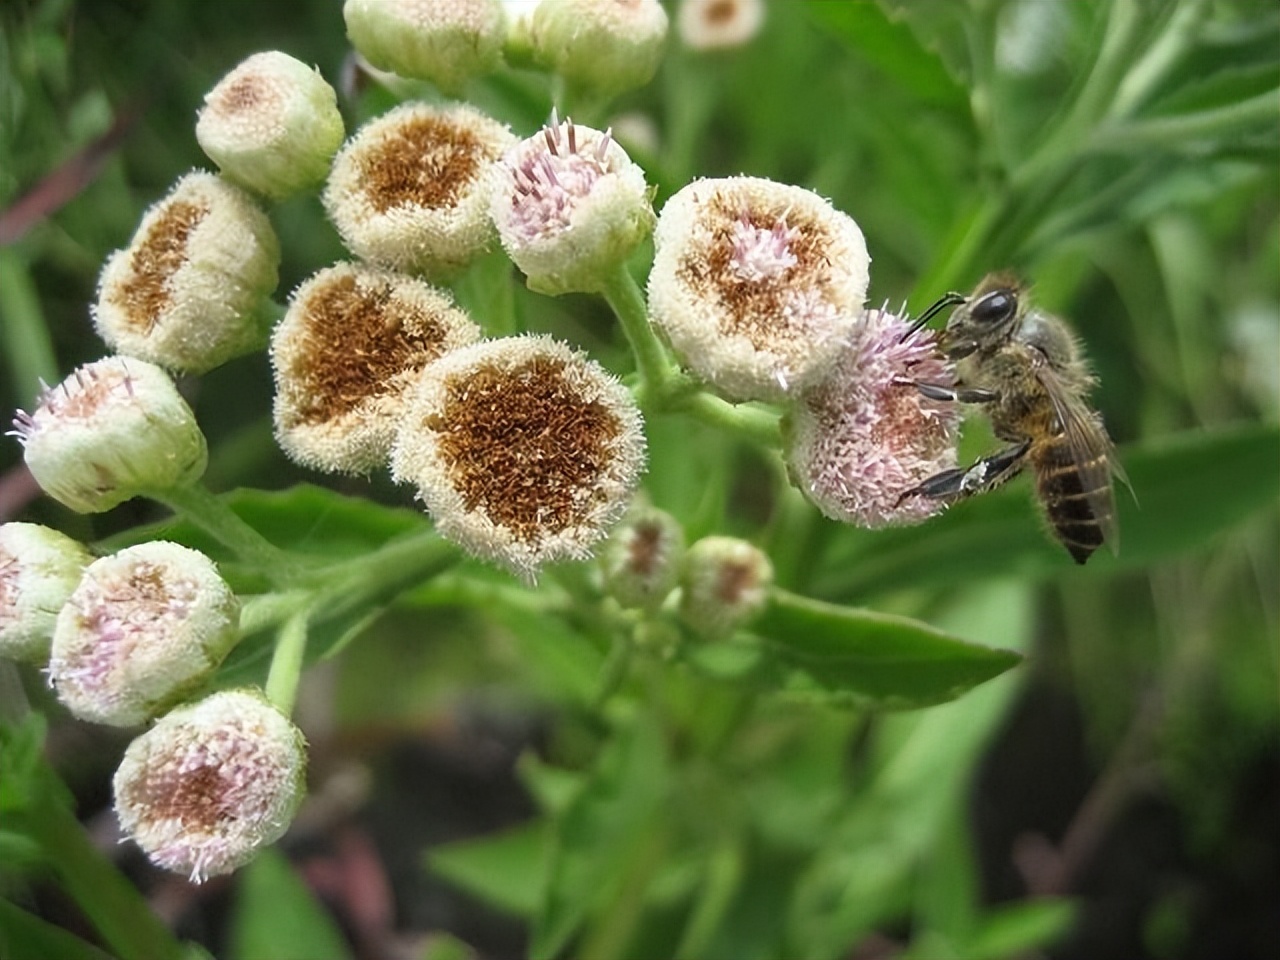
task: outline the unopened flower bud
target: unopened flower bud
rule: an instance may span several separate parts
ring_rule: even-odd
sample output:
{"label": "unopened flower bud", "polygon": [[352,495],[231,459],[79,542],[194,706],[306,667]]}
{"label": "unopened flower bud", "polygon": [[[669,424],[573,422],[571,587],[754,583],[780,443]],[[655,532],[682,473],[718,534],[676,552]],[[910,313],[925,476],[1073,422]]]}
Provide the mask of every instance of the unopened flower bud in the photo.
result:
{"label": "unopened flower bud", "polygon": [[870,310],[860,319],[827,379],[803,396],[790,413],[785,441],[788,469],[795,483],[825,516],[870,528],[918,522],[942,509],[938,500],[918,496],[904,498],[903,494],[932,475],[955,467],[959,405],[926,399],[912,381],[951,385],[955,374],[933,345],[933,334],[923,330],[903,339],[908,329],[907,320],[882,310]]}
{"label": "unopened flower bud", "polygon": [[56,619],[48,674],[60,700],[80,719],[120,727],[140,723],[190,692],[209,677],[238,639],[240,604],[211,561],[198,551],[167,541],[149,541],[92,562]]}
{"label": "unopened flower bud", "polygon": [[643,172],[609,135],[568,121],[561,123],[553,119],[547,127],[510,149],[496,170],[497,185],[491,200],[492,217],[507,253],[526,275],[529,288],[548,295],[602,290],[613,272],[651,232],[655,221]]}
{"label": "unopened flower bud", "polygon": [[699,50],[725,49],[744,45],[758,33],[765,16],[765,0],[681,0],[677,20],[680,39],[688,47]]}
{"label": "unopened flower bud", "polygon": [[758,178],[735,178],[696,181],[673,195],[661,212],[654,235],[655,261],[647,284],[651,317],[689,368],[733,400],[780,400],[819,381],[832,367],[836,355],[862,311],[868,286],[870,261],[859,226],[811,191]]}
{"label": "unopened flower bud", "polygon": [[466,105],[442,108],[406,103],[363,126],[336,156],[322,200],[346,247],[360,258],[398,269],[437,275],[454,271],[483,251],[494,235],[488,212],[493,180],[490,170],[515,139],[507,128]]}
{"label": "unopened flower bud", "polygon": [[606,591],[624,607],[653,609],[659,606],[677,585],[684,555],[684,532],[678,521],[670,514],[646,504],[634,506],[614,529],[602,550],[601,559]]}
{"label": "unopened flower bud", "polygon": [[129,745],[113,780],[115,807],[122,828],[157,866],[189,876],[193,883],[233,871],[284,835],[305,793],[305,740],[296,726],[255,690],[232,690],[215,693],[200,701],[174,709]]}
{"label": "unopened flower bud", "polygon": [[386,463],[399,421],[422,368],[440,356],[479,340],[482,332],[446,294],[417,279],[372,266],[342,264],[320,271],[296,290],[288,312],[273,334],[270,353],[276,380],[274,415],[277,441],[296,462],[319,470],[361,473]]}
{"label": "unopened flower bud", "polygon": [[37,524],[11,522],[0,525],[0,657],[39,663],[48,659],[54,626],[58,613],[81,579],[82,571],[94,558],[79,542],[55,530]]}
{"label": "unopened flower bud", "polygon": [[344,127],[334,91],[317,70],[284,53],[271,51],[253,54],[231,71],[207,94],[196,124],[196,138],[204,152],[217,164],[224,176],[268,198],[280,199],[323,183],[333,156],[343,141]]}
{"label": "unopened flower bud", "polygon": [[346,0],[343,10],[348,36],[355,47],[373,66],[405,77],[430,81],[448,93],[457,94],[468,79],[494,71],[500,60],[505,34],[502,4],[496,0]]}
{"label": "unopened flower bud", "polygon": [[584,559],[625,509],[645,463],[645,443],[638,410],[629,392],[602,368],[569,347],[542,335],[486,341],[449,354],[426,368],[399,431],[391,461],[395,480],[415,484],[440,533],[478,556],[498,562],[530,581],[544,562]]}
{"label": "unopened flower bud", "polygon": [[196,172],[179,179],[170,194],[147,211],[129,247],[112,254],[102,270],[93,318],[98,333],[115,351],[184,372],[201,373],[264,345],[271,315],[269,297],[276,285],[280,253],[277,239],[268,217],[243,190],[213,174]]}
{"label": "unopened flower bud", "polygon": [[102,512],[143,493],[187,485],[199,479],[207,464],[207,445],[194,416],[165,371],[142,360],[110,357],[82,366],[58,386],[44,390],[33,413],[17,412],[13,431],[23,445],[26,465],[44,492],[66,506],[80,513]]}
{"label": "unopened flower bud", "polygon": [[697,633],[709,639],[721,638],[746,625],[765,609],[773,579],[773,567],[766,554],[750,543],[733,537],[709,536],[695,542],[686,552],[682,579],[681,616]]}
{"label": "unopened flower bud", "polygon": [[642,86],[653,77],[661,61],[668,25],[667,15],[658,0],[543,0],[532,13],[528,34],[534,60],[561,76],[573,86],[607,97]]}

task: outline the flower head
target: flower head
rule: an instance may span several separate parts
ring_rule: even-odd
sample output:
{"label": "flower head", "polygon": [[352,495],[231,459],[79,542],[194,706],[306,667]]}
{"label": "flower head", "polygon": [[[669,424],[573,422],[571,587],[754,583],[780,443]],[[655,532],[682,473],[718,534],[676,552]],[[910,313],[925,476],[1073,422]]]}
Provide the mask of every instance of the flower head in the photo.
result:
{"label": "flower head", "polygon": [[14,431],[23,445],[26,465],[44,492],[66,506],[81,513],[102,512],[143,493],[192,483],[202,475],[207,463],[207,445],[193,414],[164,370],[141,360],[110,357],[82,366],[58,386],[44,390],[33,413],[17,412]]}
{"label": "flower head", "polygon": [[481,330],[442,292],[420,280],[375,267],[340,263],[317,273],[296,290],[288,312],[273,334],[270,352],[276,380],[274,420],[278,442],[294,461],[321,470],[360,473],[386,463],[397,425],[422,368],[445,353],[478,341]]}
{"label": "flower head", "polygon": [[240,604],[211,561],[199,552],[174,543],[152,540],[91,562],[57,618],[48,673],[60,699],[77,717],[94,722],[120,726],[141,723],[203,682],[221,662],[238,637]]}
{"label": "flower head", "polygon": [[667,15],[658,0],[546,0],[535,8],[527,25],[527,40],[534,60],[563,77],[572,85],[606,96],[643,86],[653,77],[661,60],[668,27]]}
{"label": "flower head", "polygon": [[935,350],[932,333],[922,330],[903,340],[909,324],[904,319],[883,310],[870,310],[860,319],[830,376],[801,399],[791,413],[786,455],[793,481],[827,517],[871,528],[917,522],[939,511],[939,502],[923,497],[902,498],[903,494],[933,474],[955,467],[958,426],[957,405],[930,400],[922,395],[912,381],[949,385],[955,381],[952,369]]}
{"label": "flower head", "polygon": [[194,883],[235,870],[284,834],[305,792],[305,744],[300,730],[255,690],[234,690],[215,693],[198,702],[174,709],[128,746],[114,779],[115,806],[122,828],[158,866],[188,875]]}
{"label": "flower head", "polygon": [[363,126],[336,156],[323,197],[325,207],[348,249],[358,256],[392,268],[443,275],[467,263],[487,246],[494,232],[487,212],[492,181],[489,170],[515,140],[507,128],[466,105],[441,108],[406,103]]}
{"label": "flower head", "polygon": [[505,32],[502,4],[497,0],[346,0],[342,9],[348,35],[356,49],[375,67],[406,77],[431,81],[447,92],[456,94],[469,78],[492,71],[500,61]]}
{"label": "flower head", "polygon": [[58,613],[81,579],[82,571],[94,558],[79,542],[51,528],[29,523],[13,522],[0,525],[0,656],[39,663],[48,659],[54,626]]}
{"label": "flower head", "polygon": [[681,0],[677,20],[680,38],[687,47],[701,50],[724,49],[743,45],[752,39],[759,31],[765,16],[765,0]]}
{"label": "flower head", "polygon": [[699,634],[709,639],[718,639],[747,624],[765,609],[773,579],[773,567],[767,555],[754,545],[736,538],[721,536],[709,536],[695,542],[685,554],[682,578],[681,617]]}
{"label": "flower head", "polygon": [[480,557],[493,560],[531,581],[541,563],[567,559],[585,559],[625,508],[644,465],[645,447],[640,414],[628,391],[602,368],[567,346],[548,337],[528,336],[483,342],[447,355],[426,368],[397,438],[391,459],[394,479],[415,484],[440,533]]}
{"label": "flower head", "polygon": [[168,195],[147,211],[129,246],[111,255],[102,270],[93,318],[98,333],[115,351],[184,372],[203,373],[238,355],[260,348],[266,339],[268,297],[276,286],[280,253],[277,239],[268,217],[243,190],[212,174],[196,172],[181,178]]}
{"label": "flower head", "polygon": [[733,400],[778,400],[812,385],[825,375],[863,308],[869,277],[869,259],[862,234],[856,223],[810,191],[757,178],[739,177],[692,182],[672,197],[661,212],[655,232],[655,258],[648,285],[650,315],[688,366]]}
{"label": "flower head", "polygon": [[497,185],[491,198],[491,213],[508,256],[527,274],[529,288],[551,295],[569,292],[595,292],[602,289],[612,271],[651,233],[654,217],[643,172],[608,133],[566,122],[559,123],[554,116],[546,128],[510,149],[496,169]]}
{"label": "flower head", "polygon": [[315,69],[282,52],[270,51],[251,55],[226,76],[207,94],[196,124],[196,137],[202,149],[219,167],[224,176],[264,196],[278,200],[324,181],[332,158],[343,139],[344,127],[334,90]]}
{"label": "flower head", "polygon": [[623,607],[652,608],[659,607],[677,584],[685,551],[683,529],[672,515],[647,504],[636,504],[614,529],[604,547],[601,558],[606,589]]}

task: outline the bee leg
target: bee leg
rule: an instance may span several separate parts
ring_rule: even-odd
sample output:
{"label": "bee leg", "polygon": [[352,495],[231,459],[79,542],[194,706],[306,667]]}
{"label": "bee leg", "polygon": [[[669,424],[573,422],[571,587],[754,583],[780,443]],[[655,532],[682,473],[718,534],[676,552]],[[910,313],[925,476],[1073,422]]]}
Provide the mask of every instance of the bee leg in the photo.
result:
{"label": "bee leg", "polygon": [[1030,439],[979,460],[967,468],[958,468],[940,472],[926,479],[915,487],[908,490],[899,497],[898,504],[913,496],[921,496],[950,503],[996,487],[1015,476],[1021,469],[1023,460],[1031,444]]}
{"label": "bee leg", "polygon": [[977,403],[990,403],[999,399],[999,392],[981,388],[958,388],[918,381],[911,381],[917,390],[927,398],[937,401],[946,402]]}

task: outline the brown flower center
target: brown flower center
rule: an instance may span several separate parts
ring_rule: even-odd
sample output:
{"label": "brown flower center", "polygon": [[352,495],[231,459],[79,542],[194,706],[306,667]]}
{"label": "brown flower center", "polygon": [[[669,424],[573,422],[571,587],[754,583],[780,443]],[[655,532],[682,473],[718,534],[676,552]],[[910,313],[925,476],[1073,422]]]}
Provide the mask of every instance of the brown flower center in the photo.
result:
{"label": "brown flower center", "polygon": [[439,449],[468,511],[481,510],[495,523],[526,542],[564,530],[581,521],[588,507],[601,495],[596,483],[609,466],[622,426],[615,414],[599,401],[584,400],[566,376],[562,360],[536,356],[509,370],[490,364],[451,378],[446,385],[447,396],[441,412],[426,419],[425,426],[439,435]]}
{"label": "brown flower center", "polygon": [[128,324],[144,334],[150,333],[164,311],[169,307],[171,298],[170,280],[189,258],[188,245],[191,235],[210,210],[206,203],[188,201],[174,201],[167,204],[134,249],[130,261],[131,275],[119,288],[113,299],[124,315]]}
{"label": "brown flower center", "polygon": [[304,399],[295,413],[297,423],[313,424],[327,422],[348,413],[368,399],[400,391],[407,379],[441,354],[446,331],[440,320],[422,309],[394,297],[390,282],[361,283],[353,276],[341,276],[315,290],[303,306],[306,316],[306,342],[292,360],[290,373],[301,385],[299,393]]}
{"label": "brown flower center", "polygon": [[483,146],[474,133],[446,119],[435,117],[412,117],[388,132],[360,161],[364,190],[371,204],[380,213],[400,206],[417,206],[430,209],[452,206],[478,174]]}

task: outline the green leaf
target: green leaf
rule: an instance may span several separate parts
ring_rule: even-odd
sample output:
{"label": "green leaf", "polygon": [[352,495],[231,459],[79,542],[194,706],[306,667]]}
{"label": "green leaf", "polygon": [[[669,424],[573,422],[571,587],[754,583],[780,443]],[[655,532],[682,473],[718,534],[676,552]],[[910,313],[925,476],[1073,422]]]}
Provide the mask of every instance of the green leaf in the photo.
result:
{"label": "green leaf", "polygon": [[27,806],[38,793],[40,786],[38,779],[44,770],[42,753],[47,725],[43,714],[29,713],[19,724],[0,723],[0,770],[4,770],[4,776],[0,778],[0,812],[21,810]]}
{"label": "green leaf", "polygon": [[975,936],[963,946],[961,956],[973,960],[986,960],[993,957],[1013,957],[1049,947],[1068,932],[1078,916],[1078,903],[1067,899],[1047,898],[1022,902],[994,910],[982,922]]}
{"label": "green leaf", "polygon": [[427,852],[426,861],[431,869],[458,887],[500,909],[523,918],[532,918],[540,902],[544,885],[545,865],[549,844],[548,830],[544,822],[536,821],[490,836],[440,845]]}
{"label": "green leaf", "polygon": [[296,874],[286,858],[276,850],[267,848],[242,873],[232,921],[231,940],[231,956],[237,960],[294,960],[304,956],[310,960],[348,960],[351,954],[337,926]]}
{"label": "green leaf", "polygon": [[[1116,493],[1121,539],[1118,557],[1099,549],[1083,570],[1090,575],[1143,567],[1211,544],[1215,538],[1263,508],[1274,505],[1280,488],[1280,429],[1271,424],[1250,423],[1219,430],[1181,433],[1122,450],[1119,458],[1131,479],[1133,494],[1118,485]],[[1066,572],[1077,567],[1040,520],[1028,482],[1022,479],[1005,488],[956,505],[944,515],[918,526],[843,538],[823,566],[831,572],[816,585],[815,592],[824,597],[866,596],[895,589],[937,583],[956,583],[1001,576],[1041,577]]]}
{"label": "green leaf", "polygon": [[752,629],[770,642],[769,661],[764,672],[767,684],[777,692],[812,699],[884,709],[908,709],[947,701],[1019,664],[1021,657],[1010,651],[967,643],[910,618],[829,604],[776,590],[771,604]]}
{"label": "green leaf", "polygon": [[[544,896],[533,925],[530,954],[537,959],[557,956],[593,914],[606,910],[624,891],[618,888],[625,880],[629,885],[655,865],[653,859],[665,847],[662,799],[668,791],[667,755],[659,730],[642,720],[634,728],[620,732],[607,744],[592,777],[554,825]],[[625,931],[617,928],[616,935],[625,937]]]}
{"label": "green leaf", "polygon": [[[328,489],[308,484],[299,484],[285,490],[272,491],[244,488],[228,492],[220,497],[243,520],[278,547],[300,553],[321,555],[329,559],[358,555],[376,549],[390,540],[427,529],[430,523],[423,514],[409,509],[388,507],[360,497],[347,496]],[[201,550],[218,560],[226,555],[226,550],[206,533],[187,521],[175,518],[154,524],[133,528],[103,542],[102,546],[109,550],[152,539],[169,539]]]}
{"label": "green leaf", "polygon": [[24,910],[6,900],[0,899],[0,956],[7,960],[49,960],[54,957],[60,960],[112,960],[110,954],[51,923]]}
{"label": "green leaf", "polygon": [[921,43],[911,29],[898,18],[891,19],[879,3],[821,3],[810,5],[810,14],[819,25],[823,26],[885,75],[891,89],[897,88],[914,97],[934,105],[943,105],[958,109],[967,109],[967,94],[964,88],[944,65],[938,54]]}

